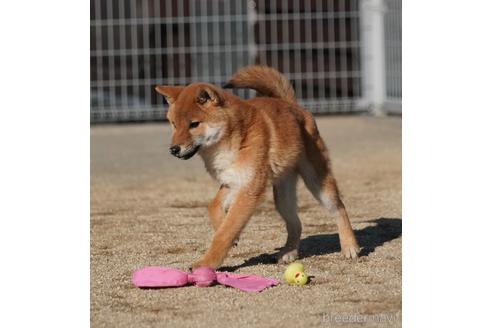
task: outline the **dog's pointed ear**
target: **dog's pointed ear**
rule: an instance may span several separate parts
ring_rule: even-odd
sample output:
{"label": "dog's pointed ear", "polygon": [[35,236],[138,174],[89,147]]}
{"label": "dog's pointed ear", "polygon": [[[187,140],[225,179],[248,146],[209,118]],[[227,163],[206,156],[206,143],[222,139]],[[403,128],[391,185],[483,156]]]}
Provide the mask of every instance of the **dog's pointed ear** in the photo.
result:
{"label": "dog's pointed ear", "polygon": [[155,89],[157,92],[165,97],[168,104],[171,104],[175,102],[181,92],[184,88],[185,87],[177,86],[156,86]]}
{"label": "dog's pointed ear", "polygon": [[207,104],[218,107],[222,106],[225,100],[224,97],[223,93],[218,89],[211,86],[206,86],[208,87],[201,88],[199,91],[197,98],[197,102],[202,105],[207,105]]}

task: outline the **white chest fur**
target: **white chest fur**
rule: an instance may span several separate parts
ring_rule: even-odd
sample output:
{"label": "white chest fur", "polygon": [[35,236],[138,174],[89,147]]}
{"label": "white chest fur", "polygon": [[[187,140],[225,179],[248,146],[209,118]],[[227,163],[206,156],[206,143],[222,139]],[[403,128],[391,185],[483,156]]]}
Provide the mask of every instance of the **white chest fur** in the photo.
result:
{"label": "white chest fur", "polygon": [[236,161],[237,157],[237,152],[229,149],[212,149],[202,154],[207,171],[221,184],[226,185],[233,189],[239,188],[247,184],[251,178],[251,173],[248,167],[241,165]]}

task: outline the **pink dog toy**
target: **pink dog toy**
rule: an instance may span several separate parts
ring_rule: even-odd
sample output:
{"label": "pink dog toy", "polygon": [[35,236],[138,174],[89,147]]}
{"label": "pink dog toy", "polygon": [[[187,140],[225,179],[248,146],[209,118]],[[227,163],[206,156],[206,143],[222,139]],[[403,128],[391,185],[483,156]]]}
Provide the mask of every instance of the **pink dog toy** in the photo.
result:
{"label": "pink dog toy", "polygon": [[145,267],[138,270],[133,273],[132,281],[135,286],[141,288],[181,287],[189,284],[193,284],[199,287],[206,287],[210,286],[216,282],[220,284],[236,288],[248,292],[259,292],[268,287],[277,285],[279,283],[277,280],[260,277],[252,275],[245,275],[222,272],[217,272],[208,267],[201,267],[196,269],[191,273],[187,273],[173,268],[155,267]]}

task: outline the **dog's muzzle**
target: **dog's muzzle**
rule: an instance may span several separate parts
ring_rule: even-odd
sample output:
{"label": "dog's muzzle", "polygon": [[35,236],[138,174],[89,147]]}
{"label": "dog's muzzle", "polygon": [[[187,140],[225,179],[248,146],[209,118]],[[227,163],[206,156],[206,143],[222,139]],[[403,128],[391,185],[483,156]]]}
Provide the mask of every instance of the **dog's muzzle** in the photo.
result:
{"label": "dog's muzzle", "polygon": [[192,146],[187,148],[183,151],[181,151],[181,147],[178,145],[173,145],[175,146],[171,146],[169,150],[172,155],[184,160],[186,160],[192,157],[197,153],[200,148],[200,146]]}

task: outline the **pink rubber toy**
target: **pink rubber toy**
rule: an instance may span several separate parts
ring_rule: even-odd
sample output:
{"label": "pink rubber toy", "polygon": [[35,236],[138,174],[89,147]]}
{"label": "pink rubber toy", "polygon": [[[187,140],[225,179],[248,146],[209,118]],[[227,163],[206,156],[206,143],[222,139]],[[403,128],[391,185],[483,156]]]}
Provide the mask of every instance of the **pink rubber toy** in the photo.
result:
{"label": "pink rubber toy", "polygon": [[211,268],[205,267],[196,268],[192,273],[187,273],[173,268],[155,267],[145,267],[138,270],[133,273],[132,281],[135,286],[141,288],[181,287],[189,284],[193,284],[199,287],[207,287],[217,283],[239,289],[248,292],[259,292],[268,287],[277,285],[279,281],[252,275],[245,275],[222,272],[217,272]]}

